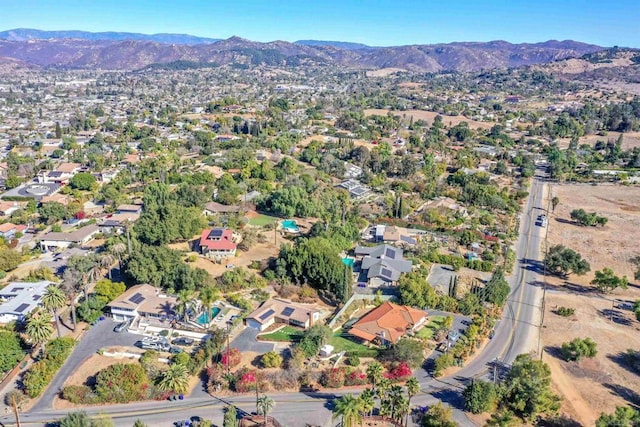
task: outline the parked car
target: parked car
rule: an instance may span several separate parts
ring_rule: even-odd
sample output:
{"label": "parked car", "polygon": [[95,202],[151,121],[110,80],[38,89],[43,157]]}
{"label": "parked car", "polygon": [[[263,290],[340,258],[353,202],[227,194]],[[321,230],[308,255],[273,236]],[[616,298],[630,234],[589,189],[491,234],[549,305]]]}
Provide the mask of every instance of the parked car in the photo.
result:
{"label": "parked car", "polygon": [[185,337],[181,337],[174,339],[171,344],[182,346],[190,346],[194,344],[195,340],[191,338]]}
{"label": "parked car", "polygon": [[128,321],[124,321],[115,326],[114,330],[115,331],[113,332],[120,333],[126,330],[129,326],[130,322]]}
{"label": "parked car", "polygon": [[174,354],[182,353],[184,351],[181,347],[175,346],[170,346],[169,349],[169,353]]}
{"label": "parked car", "polygon": [[168,344],[160,342],[152,342],[141,340],[143,341],[138,341],[135,345],[143,349],[149,350],[164,351],[169,351],[171,347]]}

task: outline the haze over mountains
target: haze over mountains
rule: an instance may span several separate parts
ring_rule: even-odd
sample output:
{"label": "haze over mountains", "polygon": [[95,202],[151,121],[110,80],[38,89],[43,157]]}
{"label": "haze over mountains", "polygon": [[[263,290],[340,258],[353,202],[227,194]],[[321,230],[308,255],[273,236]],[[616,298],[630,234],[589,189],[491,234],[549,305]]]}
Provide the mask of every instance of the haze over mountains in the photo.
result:
{"label": "haze over mountains", "polygon": [[256,42],[237,37],[221,40],[181,34],[146,34],[112,32],[94,33],[79,31],[45,31],[25,29],[14,29],[0,32],[0,58],[29,66],[65,68],[88,68],[134,70],[154,64],[170,64],[178,61],[189,66],[219,66],[227,64],[293,66],[304,64],[313,65],[338,65],[363,68],[399,68],[413,71],[436,72],[447,70],[468,71],[545,63],[603,50],[600,46],[573,41],[550,41],[539,43],[514,44],[503,41],[481,42],[460,42],[444,44],[373,47],[357,43],[333,41],[302,40],[297,42],[275,41],[267,43]]}

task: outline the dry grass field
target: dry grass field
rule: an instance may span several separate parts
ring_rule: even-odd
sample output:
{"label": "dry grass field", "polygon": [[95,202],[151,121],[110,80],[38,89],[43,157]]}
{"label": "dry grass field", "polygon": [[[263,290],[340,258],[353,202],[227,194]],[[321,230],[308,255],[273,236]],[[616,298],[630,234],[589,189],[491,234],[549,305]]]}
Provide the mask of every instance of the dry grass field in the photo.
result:
{"label": "dry grass field", "polygon": [[[386,116],[388,112],[392,111],[392,114],[407,117],[412,116],[416,120],[424,120],[430,125],[432,124],[435,117],[440,114],[433,112],[418,110],[394,111],[386,109],[368,109],[364,111],[366,116],[375,115]],[[468,123],[471,129],[475,129],[479,128],[484,129],[489,129],[496,124],[495,123],[489,122],[482,122],[471,120],[461,115],[455,116],[451,116],[441,115],[443,122],[446,126],[454,126],[464,121]]]}
{"label": "dry grass field", "polygon": [[[579,138],[579,145],[586,144],[593,147],[597,141],[602,141],[606,142],[611,140],[615,142],[621,134],[618,132],[608,132],[607,136],[593,135],[587,135]],[[636,147],[640,147],[640,132],[628,132],[623,134],[622,150],[628,150]],[[569,146],[570,138],[558,139],[558,145],[563,148],[567,148]]]}
{"label": "dry grass field", "polygon": [[[608,185],[593,186],[587,185],[553,185],[551,193],[561,200],[550,220],[548,239],[550,245],[562,244],[579,252],[591,265],[591,271],[583,276],[571,275],[566,281],[558,278],[548,278],[549,290],[546,301],[545,326],[542,331],[542,342],[546,351],[545,361],[551,365],[554,387],[564,398],[562,411],[584,425],[593,425],[601,412],[612,412],[617,405],[640,404],[640,376],[627,369],[618,356],[627,349],[640,349],[640,322],[636,321],[631,311],[615,307],[613,300],[618,299],[632,301],[640,298],[640,286],[633,281],[634,268],[628,261],[630,257],[640,254],[640,248],[637,243],[640,238],[640,188]],[[577,362],[564,362],[557,353],[562,344],[576,338],[592,338],[598,345],[597,357]],[[624,274],[632,280],[627,290],[619,289],[607,295],[598,294],[589,283],[593,278],[595,270],[600,270],[605,267],[610,267],[619,275]],[[570,211],[581,207],[589,212],[594,211],[609,218],[606,227],[580,227],[570,222]],[[575,308],[575,314],[569,318],[561,317],[555,313],[558,307]]]}

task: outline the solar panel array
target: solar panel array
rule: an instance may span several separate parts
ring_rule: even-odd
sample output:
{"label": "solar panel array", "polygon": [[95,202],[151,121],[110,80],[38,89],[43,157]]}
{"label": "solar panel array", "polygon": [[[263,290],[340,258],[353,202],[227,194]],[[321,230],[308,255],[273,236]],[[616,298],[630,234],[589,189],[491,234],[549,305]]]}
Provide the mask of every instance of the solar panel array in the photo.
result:
{"label": "solar panel array", "polygon": [[139,304],[145,300],[145,298],[142,294],[138,293],[137,293],[130,297],[129,300],[130,301],[135,304]]}
{"label": "solar panel array", "polygon": [[30,306],[29,305],[29,304],[24,303],[20,305],[15,309],[15,312],[20,313],[21,313]]}
{"label": "solar panel array", "polygon": [[32,296],[33,301],[37,301],[43,296],[36,294]]}
{"label": "solar panel array", "polygon": [[381,273],[382,276],[389,278],[391,278],[392,273],[391,270],[384,268],[382,268]]}
{"label": "solar panel array", "polygon": [[294,308],[290,307],[286,307],[282,310],[281,315],[283,316],[287,316],[287,317],[291,315],[295,310]]}
{"label": "solar panel array", "polygon": [[275,311],[271,309],[263,313],[259,318],[260,320],[264,320],[268,318],[270,316],[275,313]]}
{"label": "solar panel array", "polygon": [[393,249],[389,248],[387,248],[385,252],[385,256],[392,259],[395,259],[396,253]]}
{"label": "solar panel array", "polygon": [[208,237],[210,239],[220,239],[222,236],[224,231],[222,230],[224,229],[212,229],[209,234]]}

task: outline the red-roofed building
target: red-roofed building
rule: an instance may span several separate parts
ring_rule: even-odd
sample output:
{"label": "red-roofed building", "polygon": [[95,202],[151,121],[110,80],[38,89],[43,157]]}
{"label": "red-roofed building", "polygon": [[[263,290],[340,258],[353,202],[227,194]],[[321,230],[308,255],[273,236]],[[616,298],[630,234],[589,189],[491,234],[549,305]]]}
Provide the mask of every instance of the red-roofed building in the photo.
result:
{"label": "red-roofed building", "polygon": [[237,246],[234,240],[233,232],[231,230],[224,228],[215,228],[203,230],[199,243],[200,253],[210,258],[223,258],[235,256]]}
{"label": "red-roofed building", "polygon": [[386,302],[372,310],[355,323],[349,331],[351,335],[373,343],[385,345],[397,343],[399,339],[409,332],[418,330],[427,321],[427,314],[423,311],[409,307],[394,304],[390,302]]}

